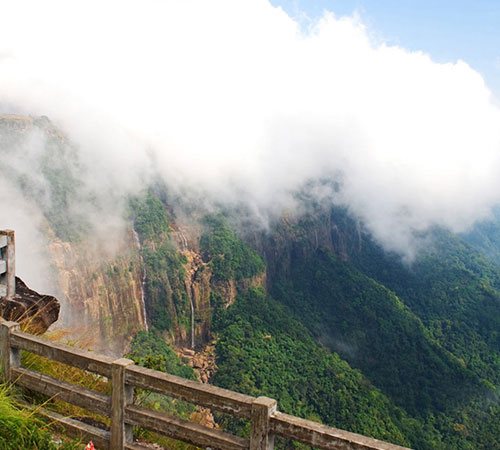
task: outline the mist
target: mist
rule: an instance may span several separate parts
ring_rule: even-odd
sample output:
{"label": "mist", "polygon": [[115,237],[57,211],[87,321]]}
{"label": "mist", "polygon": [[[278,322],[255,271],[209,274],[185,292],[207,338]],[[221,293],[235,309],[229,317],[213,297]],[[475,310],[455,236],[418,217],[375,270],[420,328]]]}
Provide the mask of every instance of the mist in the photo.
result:
{"label": "mist", "polygon": [[[347,207],[385,248],[411,259],[417,249],[416,235],[438,225],[459,232],[490,216],[492,208],[500,202],[500,108],[481,75],[461,60],[439,65],[427,54],[385,44],[356,16],[339,18],[328,12],[306,29],[280,9],[263,0],[105,1],[0,1],[3,20],[0,30],[0,112],[48,116],[78,148],[86,189],[99,194],[103,205],[116,205],[114,198],[141,190],[153,174],[159,174],[172,191],[189,194],[203,203],[245,204],[263,225],[284,210],[294,209],[294,193],[310,181],[333,177],[341,187],[329,200]],[[4,202],[8,188],[3,181],[0,185],[4,225],[10,215],[20,216],[27,206],[21,200]]]}

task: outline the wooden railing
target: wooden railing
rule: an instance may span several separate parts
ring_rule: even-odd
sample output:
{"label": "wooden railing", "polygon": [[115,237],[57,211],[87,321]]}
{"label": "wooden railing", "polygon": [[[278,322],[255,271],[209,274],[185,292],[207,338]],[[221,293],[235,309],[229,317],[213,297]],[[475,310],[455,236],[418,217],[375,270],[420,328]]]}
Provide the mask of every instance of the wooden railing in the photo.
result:
{"label": "wooden railing", "polygon": [[[275,434],[322,449],[357,450],[402,450],[402,447],[298,418],[277,411],[277,401],[262,396],[257,398],[138,366],[128,359],[116,359],[52,342],[20,331],[18,323],[2,321],[0,325],[0,354],[4,380],[32,391],[38,392],[103,415],[111,419],[110,432],[64,416],[39,408],[38,413],[64,428],[67,434],[93,440],[98,449],[120,450],[125,449],[139,450],[147,448],[133,441],[132,426],[138,426],[199,447],[227,450],[268,450],[273,448]],[[160,393],[237,417],[251,420],[251,436],[247,439],[175,417],[134,404],[134,387]],[[22,366],[20,355],[22,350],[100,375],[111,381],[112,393],[107,395],[53,378]]]}
{"label": "wooden railing", "polygon": [[0,230],[0,297],[12,298],[15,294],[15,238],[14,231],[10,230]]}

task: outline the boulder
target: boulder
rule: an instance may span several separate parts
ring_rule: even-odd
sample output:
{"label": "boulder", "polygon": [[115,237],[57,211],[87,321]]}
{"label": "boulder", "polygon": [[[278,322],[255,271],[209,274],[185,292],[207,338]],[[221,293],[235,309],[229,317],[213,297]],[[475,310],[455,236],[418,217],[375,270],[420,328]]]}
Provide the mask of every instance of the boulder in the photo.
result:
{"label": "boulder", "polygon": [[6,320],[19,322],[24,330],[34,334],[42,334],[59,318],[60,306],[59,301],[53,296],[40,294],[30,289],[26,285],[20,278],[16,277],[16,294],[11,300],[0,296],[0,316]]}

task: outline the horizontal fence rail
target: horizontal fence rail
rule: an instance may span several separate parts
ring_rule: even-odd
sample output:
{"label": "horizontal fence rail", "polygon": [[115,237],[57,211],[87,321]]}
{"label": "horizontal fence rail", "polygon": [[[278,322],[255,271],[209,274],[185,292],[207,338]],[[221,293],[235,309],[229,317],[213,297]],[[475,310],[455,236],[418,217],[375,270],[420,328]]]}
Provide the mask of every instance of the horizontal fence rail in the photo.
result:
{"label": "horizontal fence rail", "polygon": [[[137,366],[130,360],[123,358],[116,360],[108,357],[58,344],[21,332],[17,323],[2,321],[0,325],[0,355],[4,379],[21,387],[52,397],[110,418],[111,422],[110,430],[104,430],[41,408],[36,411],[70,435],[93,440],[99,449],[122,450],[138,450],[148,448],[133,441],[132,426],[138,426],[177,440],[204,448],[227,450],[270,450],[274,447],[274,435],[294,440],[322,449],[331,450],[405,450],[399,446],[302,419],[277,411],[277,401],[264,397],[256,398],[217,387],[185,379],[161,372]],[[156,392],[241,418],[250,419],[252,431],[247,439],[134,404],[134,391],[135,387]],[[111,395],[107,395],[48,376],[21,366],[20,354],[22,350],[106,377],[111,381]]]}

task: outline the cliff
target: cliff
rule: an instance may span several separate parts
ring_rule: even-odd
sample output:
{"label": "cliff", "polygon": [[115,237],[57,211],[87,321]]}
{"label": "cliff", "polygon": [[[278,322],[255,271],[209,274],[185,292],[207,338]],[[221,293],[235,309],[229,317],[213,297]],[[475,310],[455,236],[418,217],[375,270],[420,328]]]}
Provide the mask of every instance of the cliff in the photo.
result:
{"label": "cliff", "polygon": [[62,325],[71,329],[76,336],[80,336],[95,349],[109,353],[123,354],[134,334],[147,327],[143,300],[142,283],[142,269],[140,256],[134,244],[133,236],[130,231],[115,253],[107,256],[102,254],[96,249],[84,243],[72,243],[56,240],[50,244],[49,249],[56,272],[57,281],[63,294],[64,302],[62,318]]}
{"label": "cliff", "polygon": [[196,226],[179,221],[171,208],[161,200],[166,198],[165,192],[157,193],[150,190],[131,200],[130,208],[141,251],[145,277],[145,300],[149,323],[156,329],[161,331],[167,341],[177,346],[198,348],[210,341],[212,318],[217,309],[226,308],[235,301],[238,292],[258,285],[265,286],[265,267],[259,256],[241,241],[229,227],[216,218],[201,219]]}
{"label": "cliff", "polygon": [[[98,203],[99,193],[93,192],[85,182],[88,170],[79,159],[79,150],[62,131],[46,117],[36,117],[17,115],[0,115],[0,148],[2,155],[2,164],[0,168],[2,179],[36,215],[33,225],[38,227],[37,242],[53,270],[45,272],[44,276],[53,278],[54,283],[53,290],[58,293],[62,306],[59,327],[71,328],[76,338],[85,337],[84,341],[95,349],[122,355],[133,335],[146,327],[142,282],[143,272],[142,263],[130,225],[127,233],[110,236],[95,233],[94,227],[88,220],[89,213],[104,213]],[[104,251],[104,244],[113,243],[114,251]]]}

